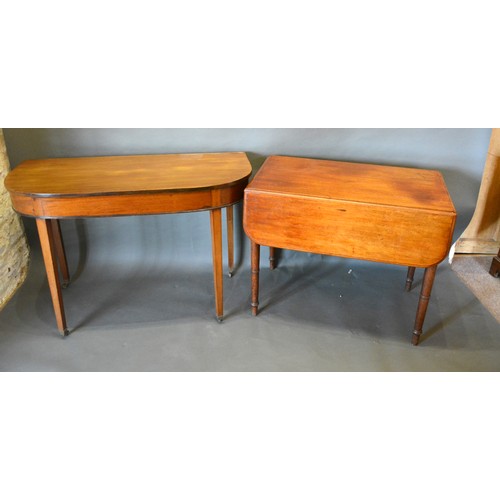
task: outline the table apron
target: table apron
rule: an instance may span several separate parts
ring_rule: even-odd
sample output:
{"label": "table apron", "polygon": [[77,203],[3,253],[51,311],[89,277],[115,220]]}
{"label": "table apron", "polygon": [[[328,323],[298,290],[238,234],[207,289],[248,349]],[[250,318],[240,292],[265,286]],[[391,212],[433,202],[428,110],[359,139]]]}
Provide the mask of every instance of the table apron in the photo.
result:
{"label": "table apron", "polygon": [[69,196],[40,197],[25,195],[11,194],[14,209],[22,215],[40,218],[110,217],[115,216],[148,215],[186,212],[207,210],[229,206],[241,200],[246,182],[220,188],[212,188],[204,190],[192,190],[188,191],[118,194],[82,196]]}

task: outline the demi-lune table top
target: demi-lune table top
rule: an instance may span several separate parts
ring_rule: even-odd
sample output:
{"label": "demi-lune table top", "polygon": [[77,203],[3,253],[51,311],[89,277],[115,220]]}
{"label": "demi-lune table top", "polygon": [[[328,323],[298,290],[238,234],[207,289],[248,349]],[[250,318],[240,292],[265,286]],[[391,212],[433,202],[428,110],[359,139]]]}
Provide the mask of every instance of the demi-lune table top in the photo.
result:
{"label": "demi-lune table top", "polygon": [[25,161],[10,172],[5,181],[5,185],[11,196],[14,208],[23,215],[45,218],[88,217],[174,213],[209,209],[228,206],[240,200],[252,170],[246,154],[240,152],[232,153],[174,154],[41,159]]}
{"label": "demi-lune table top", "polygon": [[72,196],[192,190],[225,186],[249,176],[251,169],[245,153],[228,153],[176,154],[86,157],[76,158],[61,158],[30,160],[23,162],[10,173],[6,181],[6,186],[10,193],[41,197]]}

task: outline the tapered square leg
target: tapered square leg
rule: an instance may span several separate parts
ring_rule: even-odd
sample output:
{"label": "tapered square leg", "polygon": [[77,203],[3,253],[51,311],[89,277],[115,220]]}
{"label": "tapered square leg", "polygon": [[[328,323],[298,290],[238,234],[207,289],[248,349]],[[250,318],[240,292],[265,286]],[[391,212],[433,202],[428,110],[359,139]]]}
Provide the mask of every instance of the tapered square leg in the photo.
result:
{"label": "tapered square leg", "polygon": [[418,345],[426,314],[428,305],[430,299],[435,276],[437,268],[437,265],[425,269],[421,292],[420,296],[412,339],[412,345]]}
{"label": "tapered square leg", "polygon": [[213,265],[214,283],[215,301],[216,317],[219,322],[222,322],[223,318],[223,286],[222,241],[222,223],[221,208],[210,210],[211,229],[212,247]]}
{"label": "tapered square leg", "polygon": [[233,205],[226,207],[227,229],[228,256],[228,273],[229,277],[232,277],[234,272],[234,218]]}
{"label": "tapered square leg", "polygon": [[66,256],[61,230],[60,223],[59,219],[52,219],[50,220],[54,237],[54,244],[55,248],[60,271],[63,279],[62,288],[66,288],[70,282],[70,276]]}
{"label": "tapered square leg", "polygon": [[55,314],[58,330],[64,336],[69,333],[66,323],[63,301],[57,266],[56,251],[56,245],[54,241],[54,228],[52,221],[43,219],[36,219],[43,257]]}
{"label": "tapered square leg", "polygon": [[260,245],[252,241],[251,244],[251,276],[252,300],[251,305],[252,315],[256,316],[258,314],[259,298],[259,282],[260,260]]}

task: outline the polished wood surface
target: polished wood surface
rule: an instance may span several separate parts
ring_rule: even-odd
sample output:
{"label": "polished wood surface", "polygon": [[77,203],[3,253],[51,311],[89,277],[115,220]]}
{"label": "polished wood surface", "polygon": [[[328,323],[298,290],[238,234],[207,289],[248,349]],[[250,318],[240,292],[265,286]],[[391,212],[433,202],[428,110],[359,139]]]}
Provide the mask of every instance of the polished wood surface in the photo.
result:
{"label": "polished wood surface", "polygon": [[450,248],[456,214],[440,172],[414,169],[284,157],[271,157],[266,161],[245,191],[244,227],[249,238],[262,245],[416,267],[428,267],[443,261]]}
{"label": "polished wood surface", "polygon": [[67,261],[65,249],[62,237],[61,229],[59,220],[55,219],[51,219],[50,221],[52,228],[55,249],[60,271],[63,279],[62,288],[66,288],[70,282],[70,276]]}
{"label": "polished wood surface", "polygon": [[231,153],[179,154],[69,158],[60,158],[33,160],[26,161],[17,166],[9,175],[5,185],[11,194],[22,194],[33,196],[69,197],[75,195],[125,194],[130,193],[193,190],[223,186],[238,182],[250,175],[250,166],[245,153]]}
{"label": "polished wood surface", "polygon": [[83,158],[63,158],[25,161],[10,172],[5,181],[15,210],[22,215],[42,218],[89,217],[175,213],[202,210],[232,205],[241,199],[251,171],[251,165],[244,153],[210,153],[212,154],[159,155]]}
{"label": "polished wood surface", "polygon": [[417,311],[412,339],[412,345],[418,345],[427,310],[436,273],[437,264],[426,269],[425,270]]}
{"label": "polished wood surface", "polygon": [[216,307],[216,317],[219,322],[221,322],[223,318],[223,277],[222,254],[222,224],[221,209],[214,209],[210,211],[212,243],[213,269],[214,277],[214,287]]}
{"label": "polished wood surface", "polygon": [[406,282],[405,286],[405,290],[408,292],[411,291],[414,278],[414,276],[416,268],[414,267],[409,267],[408,269]]}
{"label": "polished wood surface", "polygon": [[266,191],[276,194],[291,195],[295,197],[310,197],[316,199],[322,198],[332,200],[402,208],[412,208],[428,211],[455,213],[454,207],[441,174],[436,171],[411,168],[383,166],[379,165],[279,156],[274,156],[267,159],[248,187],[248,192],[257,191]]}
{"label": "polished wood surface", "polygon": [[259,282],[260,260],[260,245],[251,240],[251,286],[252,300],[251,305],[252,315],[256,316],[258,314],[259,298]]}
{"label": "polished wood surface", "polygon": [[276,269],[277,265],[276,253],[276,249],[274,247],[270,247],[269,250],[269,259],[270,269],[272,270]]}
{"label": "polished wood surface", "polygon": [[38,219],[36,220],[46,271],[50,290],[58,329],[62,335],[66,335],[70,332],[67,327],[60,282],[58,271],[57,255],[54,240],[54,227],[50,220]]}
{"label": "polished wood surface", "polygon": [[19,213],[26,216],[58,219],[67,218],[102,217],[140,215],[152,215],[209,210],[214,207],[227,207],[241,200],[247,180],[243,179],[237,184],[231,184],[226,187],[191,191],[185,191],[154,193],[122,194],[69,197],[32,197],[25,195],[11,195],[14,208]]}
{"label": "polished wood surface", "polygon": [[59,331],[64,335],[68,333],[63,304],[58,267],[62,276],[62,285],[66,287],[70,279],[60,227],[59,219],[67,218],[162,214],[209,210],[211,222],[216,316],[220,322],[223,317],[222,243],[221,208],[227,208],[229,271],[232,275],[234,265],[233,214],[232,205],[241,200],[251,172],[251,166],[245,153],[211,153],[207,154],[185,154],[46,159],[25,161],[9,173],[4,183],[10,193],[14,209],[20,214],[36,218],[50,290]]}
{"label": "polished wood surface", "polygon": [[234,271],[234,221],[233,206],[226,207],[227,227],[227,231],[228,253],[228,276],[232,278]]}
{"label": "polished wood surface", "polygon": [[437,266],[447,255],[451,245],[456,216],[454,207],[441,174],[437,171],[289,157],[269,157],[244,192],[244,228],[252,243],[252,313],[258,313],[259,263],[259,245],[270,246],[271,268],[275,266],[274,247],[408,266],[406,289],[410,291],[416,266],[426,270],[412,342],[418,343]]}

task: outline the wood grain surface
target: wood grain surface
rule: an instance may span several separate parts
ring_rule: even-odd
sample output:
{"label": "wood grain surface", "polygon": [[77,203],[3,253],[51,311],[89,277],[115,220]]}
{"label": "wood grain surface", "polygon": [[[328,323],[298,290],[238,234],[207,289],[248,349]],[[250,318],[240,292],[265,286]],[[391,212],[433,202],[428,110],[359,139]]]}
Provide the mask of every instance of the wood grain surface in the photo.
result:
{"label": "wood grain surface", "polygon": [[244,192],[244,230],[251,240],[252,314],[257,316],[259,308],[260,244],[271,247],[270,256],[274,259],[274,247],[409,266],[405,290],[411,289],[415,267],[424,267],[425,271],[411,342],[417,346],[422,331],[437,265],[449,252],[456,216],[454,207],[441,174],[437,171],[289,157],[269,157]]}
{"label": "wood grain surface", "polygon": [[10,193],[14,210],[25,216],[48,218],[104,217],[113,216],[165,214],[204,210],[229,206],[241,200],[252,169],[245,153],[211,153],[207,154],[184,154],[82,158],[66,158],[28,161],[21,164],[8,174],[4,184]]}
{"label": "wood grain surface", "polygon": [[192,190],[225,186],[239,181],[249,176],[251,172],[251,167],[245,153],[230,153],[180,154],[70,158],[58,158],[25,161],[10,172],[5,183],[7,190],[13,194],[22,194],[37,197],[63,197],[89,195],[122,194],[132,193]]}
{"label": "wood grain surface", "polygon": [[244,228],[250,239],[261,245],[416,267],[429,267],[443,260],[449,251],[456,215],[444,182],[439,172],[415,169],[282,157],[270,157],[245,191]]}
{"label": "wood grain surface", "polygon": [[245,153],[209,153],[205,154],[181,154],[47,159],[26,161],[9,173],[5,181],[5,185],[11,196],[13,207],[18,213],[36,218],[41,245],[58,328],[62,335],[68,334],[58,269],[59,266],[65,287],[69,283],[70,277],[59,222],[61,218],[107,217],[129,215],[147,215],[209,210],[211,222],[216,316],[220,322],[223,318],[222,241],[221,208],[227,207],[229,266],[232,275],[234,262],[233,219],[232,205],[242,199],[244,190],[252,171],[250,163]]}
{"label": "wood grain surface", "polygon": [[248,190],[268,191],[277,194],[312,197],[409,208],[455,213],[454,207],[441,174],[434,170],[425,170],[413,168],[384,166],[379,165],[279,156],[274,156],[267,159],[248,187]]}

